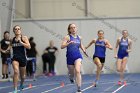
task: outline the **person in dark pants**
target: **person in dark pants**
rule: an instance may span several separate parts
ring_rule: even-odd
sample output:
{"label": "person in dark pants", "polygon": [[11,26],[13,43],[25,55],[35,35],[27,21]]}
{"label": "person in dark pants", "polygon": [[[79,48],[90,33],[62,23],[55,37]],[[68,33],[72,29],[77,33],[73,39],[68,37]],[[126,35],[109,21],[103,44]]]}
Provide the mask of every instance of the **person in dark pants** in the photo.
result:
{"label": "person in dark pants", "polygon": [[51,39],[50,44],[45,50],[44,54],[42,55],[43,65],[43,72],[47,73],[46,72],[47,68],[46,70],[46,62],[48,62],[49,66],[49,70],[48,74],[49,76],[54,75],[55,75],[55,67],[56,55],[55,57],[56,52],[58,52],[57,46],[56,48],[54,45],[54,43]]}
{"label": "person in dark pants", "polygon": [[4,37],[1,41],[0,43],[1,45],[0,51],[1,51],[2,65],[2,76],[3,74],[2,79],[7,79],[8,77],[8,63],[9,65],[8,61],[10,58],[10,50],[8,51],[6,51],[8,47],[10,44],[10,35],[9,31],[5,31],[4,34],[3,38]]}
{"label": "person in dark pants", "polygon": [[32,37],[30,37],[29,40],[30,46],[31,44],[31,49],[27,49],[27,57],[28,59],[26,68],[26,72],[27,76],[32,77],[33,75],[33,78],[36,71],[36,57],[38,53],[37,54],[36,43],[34,42],[34,38]]}
{"label": "person in dark pants", "polygon": [[49,67],[50,58],[48,53],[44,51],[43,56],[42,54],[43,67],[43,73],[46,74],[47,74],[48,70],[47,72],[47,67]]}

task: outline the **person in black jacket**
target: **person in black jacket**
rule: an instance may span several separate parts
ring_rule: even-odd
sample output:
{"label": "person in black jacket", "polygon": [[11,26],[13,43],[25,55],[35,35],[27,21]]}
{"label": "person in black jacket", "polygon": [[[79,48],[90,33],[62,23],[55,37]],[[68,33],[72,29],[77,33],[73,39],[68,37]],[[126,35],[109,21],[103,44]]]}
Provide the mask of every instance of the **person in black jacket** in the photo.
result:
{"label": "person in black jacket", "polygon": [[53,39],[52,41],[51,39],[50,44],[45,50],[43,56],[42,54],[43,66],[43,73],[46,73],[47,72],[46,63],[46,61],[49,65],[49,72],[46,74],[50,76],[55,75],[55,65],[56,55],[55,57],[56,52],[58,52],[57,46],[56,48],[54,45]]}
{"label": "person in black jacket", "polygon": [[10,60],[10,50],[8,51],[6,51],[8,47],[10,44],[10,35],[9,31],[5,31],[4,34],[3,38],[4,37],[1,41],[0,43],[1,45],[1,49],[0,47],[1,52],[2,64],[2,76],[3,74],[2,79],[7,79],[8,77],[8,64],[10,63],[8,63]]}
{"label": "person in black jacket", "polygon": [[27,76],[34,76],[34,75],[36,71],[36,57],[38,53],[37,54],[36,43],[34,42],[34,38],[32,37],[30,37],[29,40],[30,46],[31,44],[31,49],[27,49],[27,56],[28,60],[27,63],[26,72]]}

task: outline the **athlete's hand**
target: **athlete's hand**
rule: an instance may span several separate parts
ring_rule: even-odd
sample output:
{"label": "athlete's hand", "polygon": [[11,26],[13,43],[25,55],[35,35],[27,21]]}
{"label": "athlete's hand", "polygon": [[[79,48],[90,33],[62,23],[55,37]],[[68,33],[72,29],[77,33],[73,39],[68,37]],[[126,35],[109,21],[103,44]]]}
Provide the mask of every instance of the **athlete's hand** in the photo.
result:
{"label": "athlete's hand", "polygon": [[88,57],[89,57],[86,51],[83,53]]}
{"label": "athlete's hand", "polygon": [[114,58],[118,58],[116,54],[114,57]]}
{"label": "athlete's hand", "polygon": [[113,48],[108,45],[105,45],[105,47],[111,49],[109,50],[113,50]]}
{"label": "athlete's hand", "polygon": [[68,45],[71,44],[76,42],[74,41],[70,41],[69,40]]}
{"label": "athlete's hand", "polygon": [[128,53],[132,51],[128,49],[127,52]]}
{"label": "athlete's hand", "polygon": [[86,50],[88,47],[85,47]]}

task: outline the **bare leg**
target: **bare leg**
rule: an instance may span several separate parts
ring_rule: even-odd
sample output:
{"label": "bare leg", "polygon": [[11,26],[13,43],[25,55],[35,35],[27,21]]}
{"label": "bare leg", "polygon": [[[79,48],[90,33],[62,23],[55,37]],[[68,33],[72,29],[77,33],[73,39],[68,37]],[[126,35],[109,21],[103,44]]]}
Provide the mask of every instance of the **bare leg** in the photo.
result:
{"label": "bare leg", "polygon": [[12,64],[14,71],[13,81],[14,89],[17,90],[17,88],[18,84],[17,86],[18,82],[19,78],[18,79],[19,73],[19,63],[17,61],[13,61]]}
{"label": "bare leg", "polygon": [[20,84],[20,89],[23,89],[23,85],[26,75],[26,67],[20,67],[20,77],[21,81]]}
{"label": "bare leg", "polygon": [[117,62],[117,71],[119,72],[120,76],[120,81],[124,80],[123,79],[122,66],[122,59],[118,59]]}
{"label": "bare leg", "polygon": [[97,67],[96,76],[96,80],[99,80],[100,78],[100,74],[103,67],[103,63],[102,65],[99,59],[100,58],[95,57],[97,58],[94,58],[94,63],[95,63]]}
{"label": "bare leg", "polygon": [[81,84],[82,80],[81,73],[81,62],[82,60],[81,59],[77,59],[75,62],[75,69],[76,81],[78,89],[79,92],[81,89]]}
{"label": "bare leg", "polygon": [[74,67],[75,69],[74,65],[67,65],[68,69],[69,72],[68,72],[71,83],[74,83]]}
{"label": "bare leg", "polygon": [[122,78],[124,81],[124,74],[126,67],[127,61],[127,57],[123,58],[121,67],[122,71]]}

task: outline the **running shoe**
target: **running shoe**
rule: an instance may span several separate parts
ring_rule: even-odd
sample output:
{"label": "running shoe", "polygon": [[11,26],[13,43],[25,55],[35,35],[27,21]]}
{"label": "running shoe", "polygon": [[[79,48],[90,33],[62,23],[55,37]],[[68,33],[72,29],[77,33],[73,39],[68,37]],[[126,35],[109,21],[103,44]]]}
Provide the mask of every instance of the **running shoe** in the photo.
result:
{"label": "running shoe", "polygon": [[120,81],[118,81],[118,85],[122,85],[122,82]]}
{"label": "running shoe", "polygon": [[128,85],[127,84],[125,80],[123,83],[124,83],[124,86]]}
{"label": "running shoe", "polygon": [[76,93],[82,93],[82,92],[79,88]]}
{"label": "running shoe", "polygon": [[94,85],[96,88],[98,84],[98,80],[95,80]]}
{"label": "running shoe", "polygon": [[25,87],[21,84],[20,83],[19,89],[21,92],[24,88]]}
{"label": "running shoe", "polygon": [[19,91],[15,90],[11,93],[19,93],[17,92]]}
{"label": "running shoe", "polygon": [[75,82],[75,80],[74,79],[70,79],[70,81],[73,85]]}

